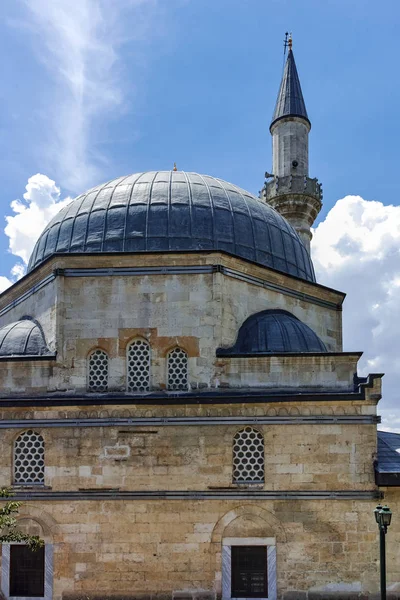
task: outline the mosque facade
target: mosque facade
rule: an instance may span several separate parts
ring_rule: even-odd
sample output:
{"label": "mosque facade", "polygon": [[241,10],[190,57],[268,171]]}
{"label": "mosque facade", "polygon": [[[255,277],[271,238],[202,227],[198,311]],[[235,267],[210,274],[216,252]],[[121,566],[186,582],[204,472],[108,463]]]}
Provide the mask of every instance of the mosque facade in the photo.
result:
{"label": "mosque facade", "polygon": [[388,598],[400,598],[400,454],[400,435],[377,432],[382,374],[357,375],[360,351],[342,351],[342,308],[345,294],[317,283],[310,254],[311,227],[322,205],[322,187],[308,172],[308,137],[311,126],[290,46],[270,130],[273,143],[273,166],[258,197],[215,177],[175,170],[138,173],[112,180],[77,197],[48,224],[34,247],[26,275],[0,296],[0,486],[12,488],[23,503],[18,520],[21,530],[42,536],[46,546],[34,554],[20,544],[2,545],[1,589],[5,599],[34,598],[61,600],[202,600],[250,598],[273,600],[376,599],[379,587],[378,530],[372,512],[378,502],[389,503],[395,515],[388,536]]}

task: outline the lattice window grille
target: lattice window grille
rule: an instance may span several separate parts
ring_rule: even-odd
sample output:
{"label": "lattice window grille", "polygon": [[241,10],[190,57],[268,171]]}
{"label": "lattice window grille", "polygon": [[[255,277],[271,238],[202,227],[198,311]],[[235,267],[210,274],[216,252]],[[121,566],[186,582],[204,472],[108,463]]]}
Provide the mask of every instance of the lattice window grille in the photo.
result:
{"label": "lattice window grille", "polygon": [[144,340],[139,339],[133,341],[128,348],[127,359],[127,385],[128,391],[139,391],[141,392],[150,390],[150,372],[151,358],[150,345]]}
{"label": "lattice window grille", "polygon": [[236,433],[234,437],[233,450],[233,482],[251,482],[264,483],[264,439],[262,434],[257,430],[248,426]]}
{"label": "lattice window grille", "polygon": [[182,349],[177,347],[168,354],[168,390],[188,390],[188,354]]}
{"label": "lattice window grille", "polygon": [[108,376],[109,366],[108,355],[102,350],[98,349],[91,353],[89,358],[88,381],[88,391],[101,392],[107,391],[108,387]]}
{"label": "lattice window grille", "polygon": [[15,484],[44,484],[44,439],[40,434],[32,430],[27,430],[18,437],[14,443],[14,480]]}

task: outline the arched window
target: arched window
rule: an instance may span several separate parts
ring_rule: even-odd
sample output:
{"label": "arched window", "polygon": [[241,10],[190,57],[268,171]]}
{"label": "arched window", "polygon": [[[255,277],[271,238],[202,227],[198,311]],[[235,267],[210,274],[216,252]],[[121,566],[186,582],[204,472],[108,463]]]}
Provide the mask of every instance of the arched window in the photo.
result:
{"label": "arched window", "polygon": [[141,392],[150,390],[150,371],[151,357],[150,346],[148,342],[141,339],[134,340],[129,346],[127,353],[127,387],[128,391],[139,391]]}
{"label": "arched window", "polygon": [[14,443],[14,483],[17,485],[44,484],[44,439],[40,434],[32,430],[27,430],[18,436]]}
{"label": "arched window", "polygon": [[188,355],[182,348],[177,347],[169,352],[167,360],[167,384],[169,390],[188,390]]}
{"label": "arched window", "polygon": [[108,381],[109,361],[107,353],[102,350],[98,349],[90,354],[88,361],[88,391],[95,392],[103,392],[108,390]]}
{"label": "arched window", "polygon": [[246,426],[235,434],[233,442],[233,482],[239,483],[243,482],[250,483],[264,483],[264,439],[262,433],[250,426]]}

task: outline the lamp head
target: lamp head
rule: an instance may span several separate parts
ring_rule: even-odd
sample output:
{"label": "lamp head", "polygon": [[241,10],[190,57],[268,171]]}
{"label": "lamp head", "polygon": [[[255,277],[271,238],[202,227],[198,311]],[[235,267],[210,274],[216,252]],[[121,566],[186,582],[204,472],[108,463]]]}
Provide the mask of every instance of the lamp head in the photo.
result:
{"label": "lamp head", "polygon": [[383,507],[380,503],[374,510],[374,514],[375,518],[377,524],[380,524],[380,518],[379,514]]}
{"label": "lamp head", "polygon": [[380,523],[382,525],[386,528],[390,526],[391,523],[392,513],[389,507],[386,505],[379,511]]}

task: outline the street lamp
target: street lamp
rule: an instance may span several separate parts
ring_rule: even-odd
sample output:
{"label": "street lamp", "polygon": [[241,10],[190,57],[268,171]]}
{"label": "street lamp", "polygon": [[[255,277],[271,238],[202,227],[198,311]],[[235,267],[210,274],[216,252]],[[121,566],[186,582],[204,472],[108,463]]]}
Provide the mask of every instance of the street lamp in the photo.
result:
{"label": "street lamp", "polygon": [[381,600],[386,600],[386,565],[385,538],[387,530],[391,523],[392,513],[389,507],[387,506],[378,505],[374,511],[375,520],[378,525],[379,530],[380,534],[380,570],[381,592]]}

